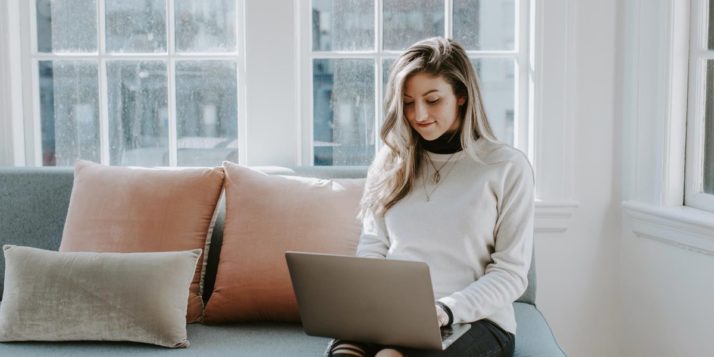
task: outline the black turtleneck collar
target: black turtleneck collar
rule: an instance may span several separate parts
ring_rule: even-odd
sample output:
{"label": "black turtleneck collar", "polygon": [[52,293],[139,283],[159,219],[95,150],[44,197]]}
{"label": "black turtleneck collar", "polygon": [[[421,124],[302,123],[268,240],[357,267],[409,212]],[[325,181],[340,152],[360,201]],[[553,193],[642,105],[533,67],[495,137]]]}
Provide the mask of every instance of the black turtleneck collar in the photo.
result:
{"label": "black turtleneck collar", "polygon": [[460,129],[455,132],[446,132],[436,139],[431,141],[428,141],[420,137],[421,144],[424,149],[430,152],[438,154],[448,154],[455,153],[462,150],[461,142],[460,137]]}

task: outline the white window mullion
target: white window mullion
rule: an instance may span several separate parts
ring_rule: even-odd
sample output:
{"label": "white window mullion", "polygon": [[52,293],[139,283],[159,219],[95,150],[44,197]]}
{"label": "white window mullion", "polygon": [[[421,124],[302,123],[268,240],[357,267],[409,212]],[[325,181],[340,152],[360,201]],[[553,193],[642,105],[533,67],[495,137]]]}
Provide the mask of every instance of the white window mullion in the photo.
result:
{"label": "white window mullion", "polygon": [[[693,58],[714,59],[714,50],[704,49],[696,49],[694,50],[693,50],[691,55]],[[701,31],[705,31],[706,34],[708,30],[703,30]]]}
{"label": "white window mullion", "polygon": [[518,55],[516,63],[517,68],[514,74],[515,85],[514,122],[514,145],[533,157],[529,149],[531,145],[528,140],[531,129],[528,124],[530,120],[529,112],[528,108],[529,104],[529,95],[528,91],[530,78],[529,63],[529,50],[528,31],[530,26],[529,22],[530,18],[529,4],[529,0],[520,0],[516,2],[516,24],[517,26],[515,34],[516,39],[515,43]]}
{"label": "white window mullion", "polygon": [[375,59],[375,52],[372,51],[368,52],[354,52],[340,51],[332,52],[318,51],[314,51],[311,56],[314,60],[315,58],[320,59]]}
{"label": "white window mullion", "polygon": [[314,164],[313,133],[313,90],[312,65],[313,59],[312,50],[313,46],[312,39],[312,6],[311,1],[298,1],[297,5],[300,28],[300,43],[297,45],[302,47],[299,52],[300,70],[300,79],[298,82],[299,97],[300,99],[299,104],[301,119],[299,130],[299,141],[301,149],[299,164],[309,166]]}
{"label": "white window mullion", "polygon": [[33,84],[32,89],[32,130],[31,134],[32,138],[31,143],[34,150],[33,161],[34,166],[43,166],[42,147],[41,124],[40,94],[39,61],[33,59],[32,64],[31,75]]}
{"label": "white window mullion", "polygon": [[168,142],[169,160],[169,166],[177,166],[177,128],[176,107],[176,103],[175,99],[176,95],[175,72],[175,66],[176,62],[174,58],[169,58],[167,67],[168,71],[167,77],[168,97],[168,132],[169,138]]}
{"label": "white window mullion", "polygon": [[536,100],[536,96],[541,94],[536,93],[536,83],[540,74],[536,66],[536,48],[535,43],[537,8],[538,7],[529,5],[527,17],[529,17],[528,32],[528,45],[526,70],[527,76],[527,85],[526,91],[528,98],[527,114],[528,138],[527,154],[531,161],[533,167],[537,168],[536,158],[535,133],[537,129],[535,125],[536,110],[535,106]]}
{"label": "white window mullion", "polygon": [[[95,60],[99,59],[116,60],[149,61],[163,60],[167,58],[167,55],[162,53],[156,54],[143,53],[139,54],[112,53],[100,55],[88,54],[84,53],[76,54],[61,53],[63,54],[39,54],[34,56],[35,59],[41,60],[68,60],[72,61],[77,60]],[[181,60],[182,59],[186,59],[203,61],[220,60],[235,60],[239,53],[233,53],[217,55],[213,55],[206,53],[193,53],[189,55],[172,55],[171,57]]]}
{"label": "white window mullion", "polygon": [[444,19],[445,29],[444,33],[446,38],[453,39],[453,0],[446,0],[445,3],[444,15],[445,15]]}
{"label": "white window mullion", "polygon": [[97,0],[97,30],[98,36],[97,40],[98,52],[99,55],[103,55],[107,53],[106,49],[105,36],[106,31],[105,28],[106,24],[105,11],[105,0]]}
{"label": "white window mullion", "polygon": [[[98,69],[99,109],[99,121],[100,155],[100,162],[103,164],[110,164],[109,136],[108,101],[107,70],[106,72],[107,61],[102,58],[94,61],[99,66]],[[100,56],[106,53],[105,34],[105,0],[97,0],[97,32],[98,36],[97,38],[98,52]]]}
{"label": "white window mullion", "polygon": [[248,156],[247,147],[248,129],[247,120],[247,87],[246,64],[246,53],[245,36],[246,32],[245,9],[245,1],[238,1],[236,8],[236,15],[235,19],[236,27],[236,33],[237,59],[236,79],[237,87],[237,103],[238,111],[237,116],[238,124],[237,122],[238,133],[237,137],[238,143],[238,161],[242,164],[247,164]]}
{"label": "white window mullion", "polygon": [[385,90],[382,79],[382,72],[387,69],[383,68],[384,57],[383,46],[382,20],[383,16],[382,12],[383,4],[383,0],[377,0],[375,3],[375,13],[374,17],[375,21],[375,51],[379,54],[377,57],[377,64],[375,68],[375,86],[376,84],[375,98],[376,104],[375,109],[374,134],[373,138],[375,147],[375,154],[381,150],[382,144],[380,137],[380,130],[383,119],[383,99]]}
{"label": "white window mullion", "polygon": [[[32,146],[34,154],[31,158],[26,156],[27,164],[35,166],[43,166],[42,150],[40,97],[39,68],[39,64],[38,60],[33,60],[31,67],[32,89],[32,124],[29,129],[31,129],[30,135],[31,139],[26,139],[30,142],[25,144]],[[36,1],[30,1],[30,32],[31,42],[30,53],[38,53],[37,34],[37,22]],[[26,131],[29,128],[24,127]],[[28,138],[27,132],[25,137]]]}
{"label": "white window mullion", "polygon": [[99,109],[99,117],[100,151],[100,162],[107,165],[110,164],[109,140],[108,103],[107,74],[106,67],[108,62],[104,59],[100,59],[98,62],[99,69],[98,67]]}
{"label": "white window mullion", "polygon": [[174,0],[166,0],[167,9],[166,16],[166,23],[168,24],[167,35],[168,67],[167,79],[168,95],[168,137],[169,166],[178,166],[177,128],[176,92],[176,85],[175,81],[176,75],[176,61],[173,55],[175,51],[173,34],[175,26],[174,17]]}
{"label": "white window mullion", "polygon": [[515,51],[466,51],[467,55],[472,58],[512,58],[518,60],[521,55],[519,51],[513,50]]}

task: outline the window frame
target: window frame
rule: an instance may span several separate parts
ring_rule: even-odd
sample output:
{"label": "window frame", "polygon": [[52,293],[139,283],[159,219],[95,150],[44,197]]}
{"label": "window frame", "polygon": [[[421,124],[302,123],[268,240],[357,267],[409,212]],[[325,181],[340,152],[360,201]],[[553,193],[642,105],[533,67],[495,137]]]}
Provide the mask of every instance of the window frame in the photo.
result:
{"label": "window frame", "polygon": [[[528,152],[536,174],[536,233],[563,234],[568,230],[579,204],[575,188],[575,139],[578,96],[578,7],[570,0],[530,1],[530,65],[528,69],[532,99],[528,109],[533,113]],[[306,43],[300,37],[306,35],[301,29],[301,15],[304,11],[303,1],[281,0],[244,2],[246,16],[242,24],[244,37],[242,50],[245,56],[244,68],[238,68],[251,91],[239,93],[239,100],[247,101],[245,120],[239,123],[239,140],[248,148],[239,152],[241,164],[253,166],[302,166],[303,148],[303,133],[307,128],[300,118],[307,104],[301,103],[303,51],[299,43]],[[0,51],[0,63],[10,76],[10,82],[0,84],[0,95],[10,101],[11,108],[0,108],[0,131],[13,132],[12,141],[0,141],[0,154],[0,165],[37,166],[34,160],[26,159],[34,154],[30,140],[24,138],[33,131],[31,114],[32,94],[24,84],[31,72],[26,63],[29,53],[29,27],[26,1],[8,0],[0,8],[0,13],[10,20],[6,28],[0,25],[0,36],[8,40],[7,51]],[[575,96],[570,100],[561,100],[567,96]],[[280,105],[275,105],[276,98],[280,100]]]}
{"label": "window frame", "polygon": [[214,53],[204,52],[176,53],[175,49],[174,28],[174,8],[175,0],[166,0],[166,52],[158,53],[111,53],[106,51],[105,22],[105,0],[96,0],[97,8],[97,51],[89,53],[46,53],[38,51],[36,0],[19,1],[18,13],[20,18],[28,21],[20,21],[21,31],[30,37],[21,50],[23,62],[22,86],[25,118],[23,139],[25,166],[43,166],[42,153],[41,122],[39,87],[39,61],[64,60],[92,61],[98,65],[98,94],[100,154],[100,163],[109,164],[110,157],[109,146],[109,119],[107,93],[107,63],[111,61],[157,61],[165,63],[167,72],[168,139],[169,167],[176,167],[178,161],[176,105],[175,100],[176,91],[175,82],[177,61],[232,61],[236,63],[237,117],[239,163],[246,162],[246,112],[245,35],[245,0],[236,0],[235,22],[236,51]]}
{"label": "window frame", "polygon": [[706,86],[707,60],[714,60],[714,50],[707,50],[709,30],[708,32],[709,11],[709,1],[703,0],[691,0],[691,16],[689,60],[689,89],[687,122],[685,188],[684,205],[708,211],[714,212],[714,194],[702,193],[703,181],[703,162],[705,135],[705,105],[707,90]]}
{"label": "window frame", "polygon": [[650,239],[676,248],[714,256],[714,212],[685,205],[685,174],[686,170],[685,159],[691,146],[687,142],[687,115],[692,83],[689,79],[690,45],[693,22],[689,12],[701,10],[696,5],[698,0],[667,0],[652,6],[639,6],[639,2],[627,3],[624,8],[623,77],[622,103],[623,127],[623,197],[622,206],[628,227],[639,237]]}
{"label": "window frame", "polygon": [[[299,164],[314,166],[313,107],[313,81],[312,64],[315,59],[370,59],[374,61],[375,104],[374,125],[376,135],[373,139],[376,153],[382,145],[378,132],[383,120],[382,108],[383,104],[384,87],[382,82],[383,60],[397,57],[402,51],[383,50],[382,16],[383,0],[374,0],[375,36],[374,48],[367,51],[313,51],[312,34],[312,0],[299,2],[298,17],[300,38],[298,42],[300,66],[300,122],[301,132],[299,152]],[[510,59],[514,61],[514,119],[514,146],[523,151],[533,160],[534,156],[533,124],[534,120],[534,81],[532,67],[534,59],[531,52],[532,32],[531,19],[533,6],[529,0],[515,0],[515,14],[514,49],[510,51],[466,51],[470,59],[491,58]],[[444,33],[447,38],[453,38],[453,0],[444,0]]]}

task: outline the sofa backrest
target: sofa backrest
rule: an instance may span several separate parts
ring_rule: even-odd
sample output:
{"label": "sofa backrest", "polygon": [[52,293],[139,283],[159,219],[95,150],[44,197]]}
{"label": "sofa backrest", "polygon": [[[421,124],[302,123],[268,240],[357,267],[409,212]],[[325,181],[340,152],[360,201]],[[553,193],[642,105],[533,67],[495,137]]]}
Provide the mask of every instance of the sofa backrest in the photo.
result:
{"label": "sofa backrest", "polygon": [[[73,183],[73,167],[14,168],[8,167],[0,167],[0,246],[4,244],[12,244],[52,250],[58,250],[60,244]],[[361,178],[366,176],[367,167],[337,166],[302,166],[300,167],[255,167],[268,174],[273,174],[325,178]],[[224,206],[220,205],[209,251],[204,284],[204,301],[208,298],[213,289],[222,239],[223,228]],[[536,281],[535,272],[535,256],[533,256],[528,276],[529,283],[527,289],[517,301],[535,304]],[[0,295],[3,289],[5,264],[4,258],[0,254]]]}

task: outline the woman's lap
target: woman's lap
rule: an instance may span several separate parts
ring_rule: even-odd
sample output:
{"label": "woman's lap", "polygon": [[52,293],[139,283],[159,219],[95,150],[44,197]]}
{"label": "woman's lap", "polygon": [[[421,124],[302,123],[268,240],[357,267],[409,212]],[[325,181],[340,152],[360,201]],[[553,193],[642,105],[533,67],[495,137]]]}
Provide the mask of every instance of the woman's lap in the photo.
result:
{"label": "woman's lap", "polygon": [[370,351],[377,351],[384,348],[391,348],[397,350],[407,357],[450,357],[454,356],[503,357],[512,357],[515,344],[515,339],[513,335],[503,330],[494,323],[486,319],[471,323],[471,328],[462,336],[444,351],[428,350],[422,350],[392,346],[378,346],[370,345],[366,349]]}

